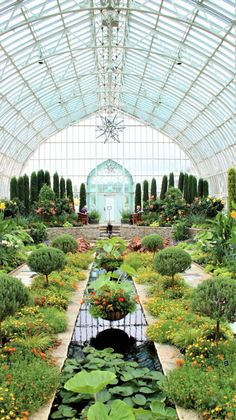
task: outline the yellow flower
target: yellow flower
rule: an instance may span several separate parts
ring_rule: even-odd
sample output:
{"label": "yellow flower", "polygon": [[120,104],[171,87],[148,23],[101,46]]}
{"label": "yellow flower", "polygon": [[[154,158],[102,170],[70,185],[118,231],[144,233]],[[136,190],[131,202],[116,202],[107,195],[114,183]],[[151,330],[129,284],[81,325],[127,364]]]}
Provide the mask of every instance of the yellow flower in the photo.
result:
{"label": "yellow flower", "polygon": [[4,210],[5,208],[5,204],[6,203],[2,202],[0,204],[0,210]]}
{"label": "yellow flower", "polygon": [[231,213],[231,217],[234,219],[236,219],[236,212],[234,209]]}

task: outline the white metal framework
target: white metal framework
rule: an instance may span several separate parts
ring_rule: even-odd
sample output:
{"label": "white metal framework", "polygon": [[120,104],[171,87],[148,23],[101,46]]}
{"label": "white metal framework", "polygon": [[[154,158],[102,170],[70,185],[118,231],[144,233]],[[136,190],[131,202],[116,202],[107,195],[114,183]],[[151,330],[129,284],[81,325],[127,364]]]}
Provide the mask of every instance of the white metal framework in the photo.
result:
{"label": "white metal framework", "polygon": [[234,0],[71,0],[0,0],[0,177],[3,194],[8,184],[9,176],[20,173],[23,165],[34,150],[51,135],[95,112],[108,113],[120,111],[129,114],[158,129],[173,139],[188,155],[200,174],[211,181],[212,191],[218,192],[224,183],[227,167],[236,164],[235,119],[235,96],[236,90],[235,67],[235,19],[236,13]]}

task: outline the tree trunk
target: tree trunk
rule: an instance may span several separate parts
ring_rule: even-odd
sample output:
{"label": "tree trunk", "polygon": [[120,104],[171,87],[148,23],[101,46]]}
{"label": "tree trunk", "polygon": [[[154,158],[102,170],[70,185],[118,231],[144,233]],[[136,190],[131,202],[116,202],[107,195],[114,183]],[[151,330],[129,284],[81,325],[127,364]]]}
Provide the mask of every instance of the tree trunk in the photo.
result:
{"label": "tree trunk", "polygon": [[218,341],[219,340],[220,332],[220,320],[217,320],[216,327],[215,341]]}

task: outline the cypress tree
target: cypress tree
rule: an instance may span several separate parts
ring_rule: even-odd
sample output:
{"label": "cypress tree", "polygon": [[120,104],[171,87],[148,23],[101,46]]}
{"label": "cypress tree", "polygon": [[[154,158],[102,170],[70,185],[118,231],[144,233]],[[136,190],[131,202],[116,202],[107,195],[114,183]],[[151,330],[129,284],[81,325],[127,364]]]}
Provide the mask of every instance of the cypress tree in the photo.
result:
{"label": "cypress tree", "polygon": [[32,206],[33,204],[33,203],[38,201],[38,189],[37,176],[36,172],[32,172],[30,182],[30,202]]}
{"label": "cypress tree", "polygon": [[66,188],[65,183],[65,179],[62,177],[61,176],[60,183],[60,198],[63,198],[65,196]]}
{"label": "cypress tree", "polygon": [[198,195],[199,197],[203,197],[203,180],[201,177],[198,182]]}
{"label": "cypress tree", "polygon": [[174,184],[174,174],[172,171],[169,175],[169,188],[176,186]]}
{"label": "cypress tree", "polygon": [[156,180],[154,177],[151,182],[151,190],[150,195],[153,196],[154,196],[154,200],[156,200],[157,196],[157,191]]}
{"label": "cypress tree", "polygon": [[203,182],[203,196],[206,197],[209,195],[209,189],[208,182],[209,181],[205,180]]}
{"label": "cypress tree", "polygon": [[54,172],[53,179],[53,190],[55,193],[57,198],[59,198],[59,177],[57,171],[55,174]]}
{"label": "cypress tree", "polygon": [[135,195],[135,210],[139,204],[140,207],[141,205],[141,184],[139,183],[136,184]]}
{"label": "cypress tree", "polygon": [[192,203],[194,198],[193,195],[193,176],[194,175],[190,174],[189,179],[189,204],[191,204]]}
{"label": "cypress tree", "polygon": [[18,180],[18,195],[19,199],[23,204],[24,202],[24,196],[25,198],[24,189],[24,177],[22,176],[20,176]]}
{"label": "cypress tree", "polygon": [[164,175],[162,179],[161,192],[160,194],[160,198],[162,201],[165,197],[166,191],[167,193],[168,183],[168,179],[166,175]]}
{"label": "cypress tree", "polygon": [[51,187],[51,180],[49,171],[45,171],[44,181],[46,185],[49,185],[47,186]]}
{"label": "cypress tree", "polygon": [[14,178],[11,178],[10,185],[10,199],[13,200],[17,199],[18,197],[18,181],[16,177],[12,177]]}
{"label": "cypress tree", "polygon": [[144,180],[143,185],[143,203],[146,203],[149,199],[149,185],[147,180]]}
{"label": "cypress tree", "polygon": [[193,178],[193,200],[194,200],[196,196],[197,198],[198,193],[197,192],[197,179],[194,175]]}
{"label": "cypress tree", "polygon": [[180,189],[183,193],[184,180],[184,176],[183,172],[180,172],[179,176],[178,185],[178,189]]}
{"label": "cypress tree", "polygon": [[43,170],[39,170],[37,174],[38,189],[38,193],[40,193],[40,191],[45,182],[45,175]]}
{"label": "cypress tree", "polygon": [[80,187],[80,198],[79,211],[81,211],[81,210],[86,204],[86,188],[84,183],[82,183]]}
{"label": "cypress tree", "polygon": [[228,210],[231,211],[233,210],[233,205],[236,205],[236,168],[229,168],[228,171],[227,181],[228,197]]}
{"label": "cypress tree", "polygon": [[189,177],[187,173],[185,173],[184,176],[184,188],[183,195],[186,202],[187,203],[189,203]]}
{"label": "cypress tree", "polygon": [[66,182],[66,192],[67,196],[72,203],[74,203],[73,194],[73,190],[72,183],[71,179],[67,179]]}
{"label": "cypress tree", "polygon": [[23,178],[24,178],[24,204],[26,212],[26,214],[29,214],[30,204],[30,200],[29,183],[29,178],[27,174],[25,174]]}

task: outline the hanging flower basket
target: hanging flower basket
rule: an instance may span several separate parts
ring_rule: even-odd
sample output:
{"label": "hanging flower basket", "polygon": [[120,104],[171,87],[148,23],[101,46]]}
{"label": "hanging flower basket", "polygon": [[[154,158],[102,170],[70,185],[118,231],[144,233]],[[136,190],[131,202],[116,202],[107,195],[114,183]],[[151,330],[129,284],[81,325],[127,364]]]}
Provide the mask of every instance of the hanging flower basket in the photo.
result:
{"label": "hanging flower basket", "polygon": [[103,317],[101,318],[107,320],[112,321],[117,321],[123,319],[127,314],[127,312],[124,313],[124,312],[118,310],[116,311],[110,311],[107,315],[106,317]]}

